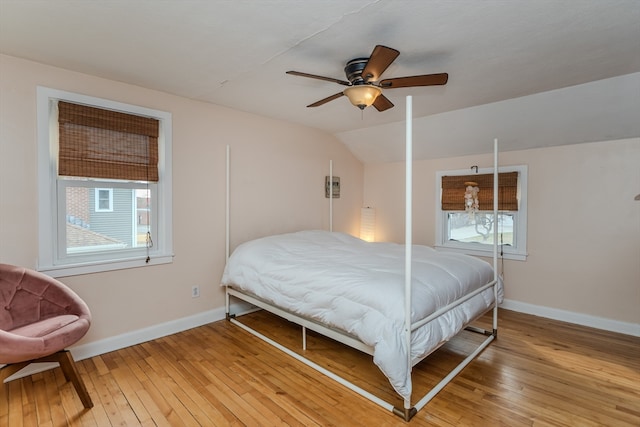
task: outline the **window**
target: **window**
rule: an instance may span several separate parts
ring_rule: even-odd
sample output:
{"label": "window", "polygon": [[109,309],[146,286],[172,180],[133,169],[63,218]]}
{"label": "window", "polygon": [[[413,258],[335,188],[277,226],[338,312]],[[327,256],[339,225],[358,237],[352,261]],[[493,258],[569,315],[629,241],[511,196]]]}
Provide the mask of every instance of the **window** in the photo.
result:
{"label": "window", "polygon": [[[456,251],[479,256],[493,256],[494,229],[497,225],[499,253],[507,259],[525,260],[527,255],[526,248],[526,232],[527,228],[526,207],[527,166],[499,167],[498,190],[498,216],[494,219],[493,208],[493,169],[480,169],[477,174],[470,175],[468,170],[444,171],[436,173],[437,192],[436,209],[436,247],[440,249]],[[470,180],[478,184],[478,212],[470,213],[465,210],[465,189]]]}
{"label": "window", "polygon": [[171,115],[168,113],[91,97],[40,87],[38,91],[39,215],[39,270],[56,277],[172,262],[171,205]]}

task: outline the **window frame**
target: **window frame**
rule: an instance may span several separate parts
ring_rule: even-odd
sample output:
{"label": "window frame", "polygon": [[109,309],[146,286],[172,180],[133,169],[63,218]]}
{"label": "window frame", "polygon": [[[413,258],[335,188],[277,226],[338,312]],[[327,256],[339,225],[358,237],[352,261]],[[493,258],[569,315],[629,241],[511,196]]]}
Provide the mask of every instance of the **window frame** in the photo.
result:
{"label": "window frame", "polygon": [[[172,118],[171,113],[95,97],[39,86],[37,90],[38,189],[38,264],[37,269],[54,277],[60,277],[169,263],[173,261],[172,216]],[[156,231],[152,248],[106,251],[85,256],[67,256],[63,249],[67,247],[59,242],[59,228],[66,216],[66,206],[63,206],[64,198],[59,193],[71,181],[57,176],[58,148],[56,138],[52,138],[52,130],[58,126],[56,114],[52,114],[56,101],[65,101],[159,119],[160,133],[158,140],[158,167],[160,178],[157,183],[149,183],[156,195],[154,210],[158,210],[153,220]],[[108,188],[131,185],[131,183],[96,179],[75,181],[75,183],[85,182],[89,188]]]}
{"label": "window frame", "polygon": [[[451,241],[447,240],[448,236],[448,214],[454,212],[465,212],[461,211],[442,210],[441,200],[442,194],[442,176],[469,175],[469,169],[462,170],[436,171],[436,198],[435,202],[436,232],[435,249],[463,253],[476,256],[493,257],[493,245],[489,245],[485,248],[480,247],[476,244],[467,242]],[[518,211],[498,211],[502,212],[511,212],[514,216],[515,246],[505,245],[499,245],[499,253],[505,259],[526,261],[527,255],[527,178],[528,170],[527,165],[498,167],[498,173],[511,172],[518,172]],[[478,174],[493,174],[493,168],[482,168],[477,171]],[[485,211],[491,213],[493,211]]]}

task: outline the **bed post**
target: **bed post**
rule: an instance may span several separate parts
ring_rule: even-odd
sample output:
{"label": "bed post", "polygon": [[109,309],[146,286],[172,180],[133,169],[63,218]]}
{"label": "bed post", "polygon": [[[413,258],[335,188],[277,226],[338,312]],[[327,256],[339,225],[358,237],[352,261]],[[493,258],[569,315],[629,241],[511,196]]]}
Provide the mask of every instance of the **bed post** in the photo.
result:
{"label": "bed post", "polygon": [[[225,188],[226,195],[225,202],[225,263],[228,262],[230,254],[230,146],[226,145],[226,170],[225,181],[226,179]],[[228,288],[225,287],[225,316],[228,320],[230,317],[230,297],[228,292]]]}
{"label": "bed post", "polygon": [[228,144],[226,147],[226,184],[225,219],[225,225],[226,229],[225,234],[225,260],[228,261],[230,253],[230,148]]}
{"label": "bed post", "polygon": [[329,231],[333,233],[333,162],[331,159],[329,162]]}
{"label": "bed post", "polygon": [[498,165],[498,139],[494,138],[494,169],[493,192],[493,205],[494,229],[493,259],[494,281],[496,282],[493,288],[494,292],[493,325],[493,336],[497,338],[498,318],[498,249],[498,189],[498,182],[499,178]]}
{"label": "bed post", "polygon": [[[405,224],[405,306],[404,310],[405,318],[405,332],[407,356],[408,376],[410,382],[411,380],[412,363],[411,352],[411,305],[412,265],[412,96],[406,96],[406,157],[405,161],[406,169],[406,181],[405,185],[406,189]],[[407,421],[417,412],[411,406],[412,385],[410,385],[408,397],[404,399],[404,410],[401,416]]]}

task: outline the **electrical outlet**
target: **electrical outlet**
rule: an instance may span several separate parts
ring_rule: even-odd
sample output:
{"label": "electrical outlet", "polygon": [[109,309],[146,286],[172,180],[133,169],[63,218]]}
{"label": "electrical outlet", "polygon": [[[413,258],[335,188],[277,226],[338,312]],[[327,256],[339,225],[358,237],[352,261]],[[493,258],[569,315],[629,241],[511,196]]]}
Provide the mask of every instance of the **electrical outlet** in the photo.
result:
{"label": "electrical outlet", "polygon": [[193,286],[192,289],[192,295],[191,293],[192,298],[196,298],[200,296],[200,291],[199,286]]}

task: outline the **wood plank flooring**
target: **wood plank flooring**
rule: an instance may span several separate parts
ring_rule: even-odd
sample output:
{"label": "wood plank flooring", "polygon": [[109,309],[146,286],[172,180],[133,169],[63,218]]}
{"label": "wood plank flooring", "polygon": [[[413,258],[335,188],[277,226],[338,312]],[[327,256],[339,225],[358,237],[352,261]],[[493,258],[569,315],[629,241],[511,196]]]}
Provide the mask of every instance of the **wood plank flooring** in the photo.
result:
{"label": "wood plank flooring", "polygon": [[[95,405],[91,410],[84,409],[72,386],[58,368],[13,381],[0,388],[0,427],[43,426],[338,426],[640,426],[640,338],[601,331],[500,309],[499,337],[408,423],[224,320],[180,333],[78,362],[78,367]],[[310,332],[306,356],[373,393],[401,407],[401,402],[368,356]],[[423,394],[455,365],[479,338],[476,333],[464,332],[414,368],[414,395]],[[300,328],[267,313],[258,312],[244,317],[244,321],[302,354]],[[479,323],[489,326],[490,318],[484,317]]]}

